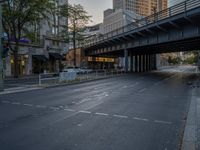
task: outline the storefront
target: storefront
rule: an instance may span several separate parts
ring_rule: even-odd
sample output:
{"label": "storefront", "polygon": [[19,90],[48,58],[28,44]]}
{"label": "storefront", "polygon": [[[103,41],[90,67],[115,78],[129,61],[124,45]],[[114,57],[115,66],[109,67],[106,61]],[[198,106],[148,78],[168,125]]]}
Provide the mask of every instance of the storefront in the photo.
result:
{"label": "storefront", "polygon": [[32,66],[32,70],[33,74],[36,74],[43,73],[47,72],[48,68],[47,69],[48,59],[43,55],[32,55],[32,63],[33,61]]}
{"label": "storefront", "polygon": [[61,63],[62,59],[62,55],[61,55],[58,53],[49,53],[48,68],[50,73],[59,72],[60,70]]}
{"label": "storefront", "polygon": [[110,69],[114,68],[115,60],[114,58],[110,58],[98,57],[88,57],[87,59],[88,63],[88,67],[94,69]]}

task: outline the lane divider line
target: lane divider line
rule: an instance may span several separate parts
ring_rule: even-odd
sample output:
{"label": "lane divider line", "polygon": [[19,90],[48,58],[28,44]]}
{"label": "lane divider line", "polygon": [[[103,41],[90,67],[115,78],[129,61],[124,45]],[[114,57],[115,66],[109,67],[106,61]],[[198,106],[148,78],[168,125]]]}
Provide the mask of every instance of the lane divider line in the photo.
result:
{"label": "lane divider line", "polygon": [[92,113],[89,111],[84,111],[82,110],[77,112],[81,113],[90,114]]}
{"label": "lane divider line", "polygon": [[10,104],[16,105],[20,105],[22,104],[18,102],[14,102]]}
{"label": "lane divider line", "polygon": [[64,110],[66,111],[75,112],[75,110],[71,109],[69,109],[65,108]]}
{"label": "lane divider line", "polygon": [[128,117],[129,116],[117,115],[113,115],[113,117],[122,118],[123,118],[127,119]]}
{"label": "lane divider line", "polygon": [[11,102],[9,101],[1,101],[2,103],[6,103],[7,104]]}
{"label": "lane divider line", "polygon": [[150,120],[143,118],[134,117],[133,119],[136,120],[144,121],[148,122]]}
{"label": "lane divider line", "polygon": [[22,105],[32,107],[34,105],[30,104],[24,104]]}
{"label": "lane divider line", "polygon": [[158,120],[153,121],[156,123],[165,124],[172,124],[172,122],[163,121],[159,120]]}
{"label": "lane divider line", "polygon": [[100,113],[96,112],[98,113],[94,113],[97,115],[104,116],[108,116],[110,114]]}

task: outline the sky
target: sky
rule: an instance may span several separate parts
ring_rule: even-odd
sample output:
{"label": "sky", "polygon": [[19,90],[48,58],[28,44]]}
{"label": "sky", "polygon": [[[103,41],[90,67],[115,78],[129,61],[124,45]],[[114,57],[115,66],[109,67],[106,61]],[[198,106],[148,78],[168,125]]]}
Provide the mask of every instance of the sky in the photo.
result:
{"label": "sky", "polygon": [[90,19],[94,22],[89,23],[89,25],[91,25],[103,22],[103,11],[109,8],[112,8],[112,0],[69,0],[69,3],[72,4],[81,4],[88,13],[88,14],[93,17]]}

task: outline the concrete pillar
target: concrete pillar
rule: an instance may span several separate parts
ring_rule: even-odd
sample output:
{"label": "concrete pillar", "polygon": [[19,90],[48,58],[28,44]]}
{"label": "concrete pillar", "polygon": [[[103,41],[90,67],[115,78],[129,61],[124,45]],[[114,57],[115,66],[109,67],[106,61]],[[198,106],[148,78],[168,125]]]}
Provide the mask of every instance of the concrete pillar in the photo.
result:
{"label": "concrete pillar", "polygon": [[157,70],[157,59],[156,54],[152,55],[154,56],[154,68],[152,69]]}
{"label": "concrete pillar", "polygon": [[142,72],[142,55],[139,55],[139,72]]}
{"label": "concrete pillar", "polygon": [[124,59],[125,63],[123,64],[125,64],[124,69],[127,74],[128,70],[128,50],[126,49],[124,49]]}
{"label": "concrete pillar", "polygon": [[27,62],[26,67],[26,75],[31,75],[32,73],[32,55],[30,54],[29,53]]}
{"label": "concrete pillar", "polygon": [[151,71],[151,54],[149,54],[148,57],[148,70]]}
{"label": "concrete pillar", "polygon": [[5,76],[11,76],[11,59],[10,54],[6,57],[6,61],[5,64],[6,62],[5,66],[6,64],[5,72]]}
{"label": "concrete pillar", "polygon": [[138,70],[138,55],[135,55],[135,71],[137,74]]}
{"label": "concrete pillar", "polygon": [[148,58],[149,58],[147,53],[145,59],[146,61],[146,65],[145,63],[146,67],[146,71],[149,71],[149,62]]}
{"label": "concrete pillar", "polygon": [[144,53],[143,58],[143,72],[147,71],[146,70],[146,66],[145,64],[146,60],[146,56],[145,58],[146,55]]}
{"label": "concrete pillar", "polygon": [[133,54],[131,52],[130,57],[130,72],[133,72]]}

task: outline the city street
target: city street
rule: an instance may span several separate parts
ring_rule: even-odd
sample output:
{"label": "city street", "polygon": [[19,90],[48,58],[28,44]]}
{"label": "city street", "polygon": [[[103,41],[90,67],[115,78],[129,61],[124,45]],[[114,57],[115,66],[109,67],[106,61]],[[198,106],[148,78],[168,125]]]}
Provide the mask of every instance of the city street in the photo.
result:
{"label": "city street", "polygon": [[177,74],[176,69],[166,71],[136,74],[130,74],[112,78],[93,81],[84,83],[37,90],[19,93],[4,95],[0,95],[0,149],[3,150],[179,150],[184,131],[187,114],[189,108],[192,92],[192,83],[196,81],[197,77],[194,73],[194,68],[188,67],[180,67]]}

